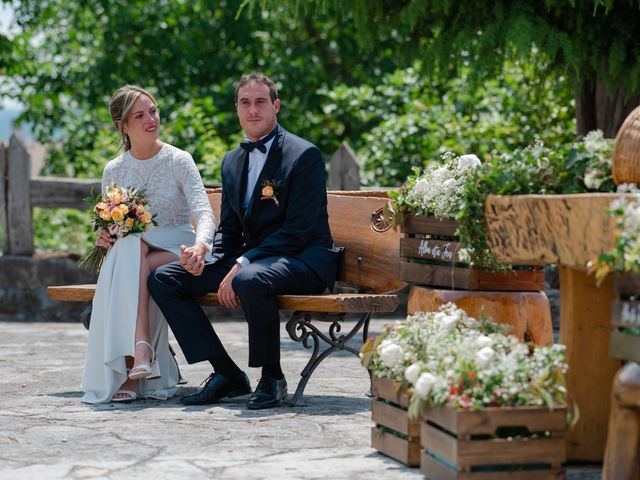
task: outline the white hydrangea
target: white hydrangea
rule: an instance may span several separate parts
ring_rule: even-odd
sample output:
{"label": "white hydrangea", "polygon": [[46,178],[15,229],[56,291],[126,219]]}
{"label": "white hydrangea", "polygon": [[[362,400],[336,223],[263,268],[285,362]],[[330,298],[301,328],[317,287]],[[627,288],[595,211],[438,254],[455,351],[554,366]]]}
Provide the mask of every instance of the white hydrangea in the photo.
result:
{"label": "white hydrangea", "polygon": [[378,347],[377,352],[380,356],[381,362],[387,367],[391,369],[397,368],[403,363],[404,357],[404,353],[402,347],[392,341],[388,340],[384,340]]}
{"label": "white hydrangea", "polygon": [[480,160],[476,155],[472,154],[467,154],[460,156],[457,160],[457,168],[459,172],[464,172],[478,168],[481,164]]}
{"label": "white hydrangea", "polygon": [[476,352],[475,359],[476,364],[479,369],[486,369],[489,365],[494,357],[495,351],[490,347],[485,347]]}
{"label": "white hydrangea", "polygon": [[490,347],[493,345],[493,341],[489,336],[485,335],[481,335],[475,339],[475,346],[477,349],[481,349],[485,347]]}
{"label": "white hydrangea", "polygon": [[415,363],[405,369],[404,377],[410,384],[415,384],[419,377],[422,369],[420,365]]}
{"label": "white hydrangea", "polygon": [[428,372],[425,372],[420,375],[418,379],[415,383],[415,391],[417,395],[424,399],[428,396],[431,390],[436,383],[437,379],[434,375]]}

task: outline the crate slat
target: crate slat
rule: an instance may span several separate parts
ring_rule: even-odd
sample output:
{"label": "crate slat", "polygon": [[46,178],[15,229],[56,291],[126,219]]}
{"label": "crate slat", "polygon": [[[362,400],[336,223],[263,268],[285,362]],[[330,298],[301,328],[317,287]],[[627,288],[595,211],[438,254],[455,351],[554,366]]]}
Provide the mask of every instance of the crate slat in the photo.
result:
{"label": "crate slat", "polygon": [[435,458],[423,453],[421,460],[421,472],[427,479],[448,480],[557,480],[565,478],[565,472],[564,468],[557,468],[536,470],[510,471],[468,472],[460,472],[449,467]]}
{"label": "crate slat", "polygon": [[390,433],[382,431],[377,427],[372,427],[371,434],[371,440],[372,448],[410,467],[416,467],[420,465],[420,443],[419,439],[408,440],[400,438]]}
{"label": "crate slat", "polygon": [[454,236],[458,226],[457,222],[454,219],[448,218],[439,219],[435,217],[425,216],[421,215],[417,216],[412,216],[408,215],[404,217],[404,221],[401,227],[401,232],[409,234],[422,234],[426,232],[431,235],[448,236]]}
{"label": "crate slat", "polygon": [[420,422],[409,419],[407,411],[378,399],[372,399],[372,420],[378,425],[382,425],[413,439],[419,439],[420,435]]}

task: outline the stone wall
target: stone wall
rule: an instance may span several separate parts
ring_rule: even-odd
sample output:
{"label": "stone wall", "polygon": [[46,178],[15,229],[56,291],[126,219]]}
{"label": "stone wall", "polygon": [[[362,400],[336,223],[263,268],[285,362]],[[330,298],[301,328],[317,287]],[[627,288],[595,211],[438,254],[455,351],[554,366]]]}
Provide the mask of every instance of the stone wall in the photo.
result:
{"label": "stone wall", "polygon": [[77,302],[56,302],[49,300],[47,293],[47,286],[56,285],[95,283],[96,277],[76,267],[77,257],[59,255],[14,256],[10,255],[0,256],[0,321],[79,321],[81,312],[87,307],[89,303]]}

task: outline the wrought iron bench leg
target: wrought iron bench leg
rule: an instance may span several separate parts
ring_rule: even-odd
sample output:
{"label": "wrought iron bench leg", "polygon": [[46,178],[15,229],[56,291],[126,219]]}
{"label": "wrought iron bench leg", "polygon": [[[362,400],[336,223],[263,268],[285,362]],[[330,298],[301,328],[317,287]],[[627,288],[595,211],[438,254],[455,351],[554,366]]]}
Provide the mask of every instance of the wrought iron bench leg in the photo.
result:
{"label": "wrought iron bench leg", "polygon": [[[285,326],[291,339],[297,342],[301,342],[306,349],[313,349],[310,359],[302,371],[300,380],[297,386],[294,396],[286,402],[291,406],[305,405],[303,395],[306,385],[317,366],[328,356],[335,351],[340,350],[347,351],[359,357],[359,351],[347,346],[348,341],[352,338],[362,329],[363,333],[363,340],[366,340],[371,313],[364,313],[349,332],[343,335],[338,335],[342,328],[341,323],[344,317],[344,313],[333,314],[327,313],[303,312],[295,311]],[[319,330],[317,326],[313,324],[312,320],[331,322],[327,335]],[[330,345],[319,354],[321,340]]]}

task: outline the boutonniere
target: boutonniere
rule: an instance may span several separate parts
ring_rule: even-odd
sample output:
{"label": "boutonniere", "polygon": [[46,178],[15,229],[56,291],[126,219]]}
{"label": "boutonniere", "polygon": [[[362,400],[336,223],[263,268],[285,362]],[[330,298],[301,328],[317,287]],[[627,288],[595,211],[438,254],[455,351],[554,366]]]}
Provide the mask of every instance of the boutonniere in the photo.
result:
{"label": "boutonniere", "polygon": [[262,185],[261,195],[261,200],[270,200],[274,201],[275,205],[279,207],[279,202],[277,196],[277,191],[280,185],[280,181],[274,180],[263,180]]}

